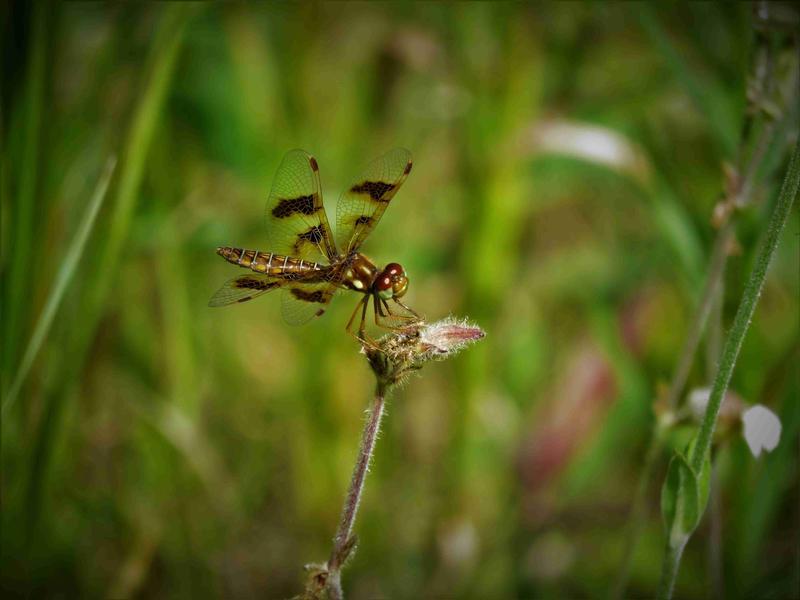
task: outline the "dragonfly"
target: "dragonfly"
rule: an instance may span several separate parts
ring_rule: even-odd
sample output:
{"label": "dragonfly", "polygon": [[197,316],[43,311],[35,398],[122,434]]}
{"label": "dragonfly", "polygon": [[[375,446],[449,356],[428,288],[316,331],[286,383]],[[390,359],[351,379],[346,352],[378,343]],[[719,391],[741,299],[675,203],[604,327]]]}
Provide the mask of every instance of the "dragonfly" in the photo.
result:
{"label": "dragonfly", "polygon": [[[300,325],[322,315],[337,292],[347,290],[362,294],[345,328],[362,343],[375,346],[366,333],[368,308],[372,305],[375,325],[384,329],[399,330],[420,319],[419,315],[401,300],[408,290],[409,278],[401,265],[392,261],[380,270],[373,261],[359,251],[363,243],[377,225],[389,204],[412,170],[412,159],[409,150],[396,148],[369,163],[342,193],[336,206],[336,237],[332,233],[322,199],[318,162],[313,156],[299,149],[288,152],[279,166],[265,210],[267,251],[225,246],[217,248],[217,253],[230,263],[246,269],[247,273],[228,280],[210,299],[209,306],[217,307],[246,302],[277,289],[282,289],[282,317],[290,325]],[[353,326],[360,314],[357,331]]]}

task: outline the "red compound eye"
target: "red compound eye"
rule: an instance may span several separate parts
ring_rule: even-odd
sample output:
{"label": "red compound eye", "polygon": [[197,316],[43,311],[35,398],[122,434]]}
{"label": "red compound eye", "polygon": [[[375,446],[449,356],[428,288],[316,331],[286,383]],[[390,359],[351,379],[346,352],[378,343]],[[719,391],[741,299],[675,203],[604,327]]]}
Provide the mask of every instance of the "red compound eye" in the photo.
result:
{"label": "red compound eye", "polygon": [[387,275],[394,276],[400,275],[404,273],[404,271],[401,265],[397,263],[389,263],[384,270]]}
{"label": "red compound eye", "polygon": [[392,287],[392,281],[390,276],[382,276],[378,282],[377,287],[379,291],[383,291],[388,289]]}

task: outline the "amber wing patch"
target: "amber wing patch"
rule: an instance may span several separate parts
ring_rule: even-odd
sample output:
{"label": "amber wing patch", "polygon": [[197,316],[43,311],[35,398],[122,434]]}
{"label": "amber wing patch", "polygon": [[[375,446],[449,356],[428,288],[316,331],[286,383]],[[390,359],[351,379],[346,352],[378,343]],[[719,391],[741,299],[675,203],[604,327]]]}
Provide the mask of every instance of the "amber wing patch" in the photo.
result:
{"label": "amber wing patch", "polygon": [[327,216],[322,201],[318,166],[314,158],[302,150],[294,150],[287,153],[277,171],[265,212],[266,216],[265,221],[268,240],[268,250],[274,253],[312,262],[332,262],[337,255]]}
{"label": "amber wing patch", "polygon": [[365,239],[378,223],[389,203],[405,180],[410,172],[412,164],[411,153],[407,150],[397,147],[370,163],[341,196],[337,204],[336,243],[341,253],[345,256],[358,249]]}

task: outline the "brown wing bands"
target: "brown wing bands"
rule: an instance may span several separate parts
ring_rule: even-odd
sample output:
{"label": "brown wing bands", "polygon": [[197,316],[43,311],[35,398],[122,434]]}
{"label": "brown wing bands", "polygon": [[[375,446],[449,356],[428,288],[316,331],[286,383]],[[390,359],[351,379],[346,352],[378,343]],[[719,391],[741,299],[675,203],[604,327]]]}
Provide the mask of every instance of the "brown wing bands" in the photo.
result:
{"label": "brown wing bands", "polygon": [[337,254],[321,195],[318,164],[314,158],[304,151],[297,149],[287,153],[277,171],[269,198],[267,202],[265,220],[270,251],[313,262],[331,262],[336,258]]}
{"label": "brown wing bands", "polygon": [[235,303],[242,303],[250,300],[274,289],[281,287],[285,283],[270,276],[265,274],[249,273],[228,280],[212,297],[209,302],[209,307],[220,307]]}
{"label": "brown wing bands", "polygon": [[282,295],[282,314],[285,321],[292,325],[300,325],[322,315],[335,294],[337,289],[335,285],[326,281],[305,282],[297,281],[288,282]]}
{"label": "brown wing bands", "polygon": [[348,189],[341,196],[337,205],[337,219],[336,242],[339,249],[345,257],[358,249],[377,224],[385,211],[387,206],[407,177],[413,167],[410,151],[397,147],[370,163]]}

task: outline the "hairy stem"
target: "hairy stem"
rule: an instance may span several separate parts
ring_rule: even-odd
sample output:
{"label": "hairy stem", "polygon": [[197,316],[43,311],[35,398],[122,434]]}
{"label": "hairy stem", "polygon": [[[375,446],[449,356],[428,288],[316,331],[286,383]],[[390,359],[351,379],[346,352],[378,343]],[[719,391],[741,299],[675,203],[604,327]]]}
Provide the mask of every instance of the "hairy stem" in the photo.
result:
{"label": "hairy stem", "polygon": [[702,466],[703,460],[710,447],[712,437],[722,400],[729,384],[735,364],[764,283],[768,267],[779,241],[780,236],[797,194],[800,181],[800,140],[798,140],[793,151],[786,177],[782,186],[776,206],[769,222],[765,239],[756,259],[755,265],[748,281],[729,335],[725,343],[719,368],[715,377],[708,404],[698,437],[698,441],[690,458],[693,469],[699,472]]}
{"label": "hairy stem", "polygon": [[[723,348],[720,364],[716,374],[703,420],[689,459],[692,469],[697,473],[701,472],[704,460],[710,449],[712,438],[722,401],[729,384],[745,335],[749,326],[766,277],[768,267],[777,247],[782,231],[800,187],[800,140],[798,140],[793,151],[787,174],[785,178],[775,207],[769,222],[765,238],[756,258],[755,264],[745,288],[733,325]],[[668,548],[662,570],[662,583],[659,588],[659,598],[670,598],[678,570],[682,548],[677,551]]]}
{"label": "hairy stem", "polygon": [[[701,296],[687,333],[666,397],[666,407],[674,413],[684,388],[711,313],[716,308],[709,340],[711,346],[706,354],[707,361],[713,353],[714,369],[720,354],[719,347],[721,335],[721,309],[723,286],[729,247],[734,238],[735,223],[731,214],[727,212],[716,236],[709,263],[708,273]],[[739,166],[738,173],[741,177],[738,188],[725,199],[728,211],[748,205],[756,187],[758,172],[774,139],[774,133],[778,128],[773,120],[765,123],[755,140],[749,159],[745,159],[747,140],[751,135],[754,122],[754,110],[744,120],[737,160]],[[653,430],[644,466],[640,474],[636,493],[629,517],[628,535],[619,574],[612,594],[612,598],[621,598],[625,595],[635,548],[642,525],[635,522],[644,518],[644,512],[638,503],[642,502],[654,471],[653,466],[658,457],[661,446],[656,424]],[[751,68],[751,75],[762,90],[772,89],[772,78],[768,49],[763,40],[759,40]]]}
{"label": "hairy stem", "polygon": [[[728,247],[733,238],[734,229],[733,220],[729,218],[718,232],[712,251],[706,282],[698,305],[689,327],[679,360],[668,389],[666,404],[670,411],[674,412],[684,388],[711,311],[720,295],[728,254]],[[622,562],[615,586],[611,597],[616,598],[624,597],[628,582],[633,559],[645,516],[644,503],[654,471],[654,467],[664,442],[657,423],[653,428],[643,467],[640,473],[635,495],[628,518],[628,530]],[[752,158],[760,161],[764,156],[760,154]],[[748,172],[755,173],[755,169],[748,168]]]}
{"label": "hairy stem", "polygon": [[362,434],[362,438],[348,493],[343,508],[341,518],[337,532],[334,538],[334,545],[328,563],[328,579],[327,588],[330,598],[338,600],[343,597],[341,585],[341,567],[353,549],[354,543],[352,532],[369,466],[384,410],[386,390],[384,386],[379,384],[376,390],[375,398]]}

